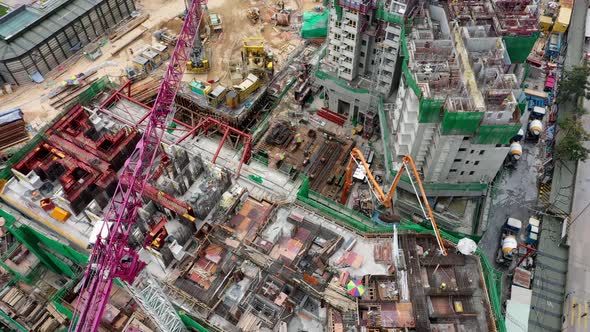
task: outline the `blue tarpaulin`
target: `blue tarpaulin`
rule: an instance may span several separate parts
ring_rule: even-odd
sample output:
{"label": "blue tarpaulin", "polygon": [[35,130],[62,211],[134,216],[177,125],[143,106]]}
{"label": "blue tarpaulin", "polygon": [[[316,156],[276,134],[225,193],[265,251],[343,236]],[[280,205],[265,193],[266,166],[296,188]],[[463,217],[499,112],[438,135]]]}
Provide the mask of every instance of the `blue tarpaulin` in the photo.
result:
{"label": "blue tarpaulin", "polygon": [[31,77],[32,80],[36,83],[40,83],[44,81],[44,77],[39,72],[35,72]]}
{"label": "blue tarpaulin", "polygon": [[19,108],[15,108],[8,110],[4,111],[0,111],[0,125],[2,125],[17,121],[23,119],[23,113],[21,109]]}

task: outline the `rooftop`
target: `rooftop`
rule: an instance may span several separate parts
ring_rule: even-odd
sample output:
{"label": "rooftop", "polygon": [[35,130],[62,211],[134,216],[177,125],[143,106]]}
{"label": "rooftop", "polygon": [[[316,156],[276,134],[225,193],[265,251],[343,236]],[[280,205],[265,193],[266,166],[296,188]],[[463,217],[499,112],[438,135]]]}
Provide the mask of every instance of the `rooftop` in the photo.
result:
{"label": "rooftop", "polygon": [[55,0],[47,2],[45,5],[33,4],[35,5],[24,5],[20,7],[0,18],[0,61],[12,59],[24,54],[62,28],[78,18],[96,5],[96,2],[91,0]]}
{"label": "rooftop", "polygon": [[408,67],[423,94],[427,97],[445,100],[445,109],[451,112],[499,112],[503,114],[484,120],[490,123],[501,123],[514,122],[519,119],[517,108],[517,97],[513,92],[519,88],[514,74],[505,74],[504,67],[511,62],[506,56],[504,44],[502,40],[489,25],[463,26],[449,27],[445,13],[442,7],[430,6],[429,8],[423,7],[416,11],[415,25],[407,41],[409,54]]}

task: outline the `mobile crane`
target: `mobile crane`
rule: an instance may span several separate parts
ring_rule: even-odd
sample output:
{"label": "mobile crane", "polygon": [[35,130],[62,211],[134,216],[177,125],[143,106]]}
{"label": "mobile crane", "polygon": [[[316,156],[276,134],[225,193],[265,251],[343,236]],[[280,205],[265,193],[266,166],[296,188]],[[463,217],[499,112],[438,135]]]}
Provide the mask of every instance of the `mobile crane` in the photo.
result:
{"label": "mobile crane", "polygon": [[[353,148],[351,152],[351,157],[346,170],[345,181],[342,191],[340,203],[346,204],[352,183],[352,176],[356,166],[363,167],[366,173],[366,177],[373,193],[381,204],[387,209],[392,208],[393,202],[393,196],[403,173],[406,171],[419,203],[425,218],[430,221],[434,231],[442,255],[446,256],[447,252],[444,246],[443,241],[436,223],[433,212],[428,202],[421,179],[411,155],[407,155],[402,158],[402,164],[387,194],[383,190],[375,179],[370,170],[369,166],[362,153],[358,148]],[[412,177],[413,175],[418,186],[417,190]],[[418,189],[420,193],[418,196]]]}
{"label": "mobile crane", "polygon": [[202,17],[201,6],[206,4],[206,0],[193,0],[188,10],[175,47],[141,139],[123,166],[116,189],[106,210],[102,228],[98,235],[83,278],[79,299],[68,331],[93,332],[98,330],[115,277],[131,285],[145,265],[139,258],[137,251],[128,244],[129,236],[137,220],[137,213],[142,204],[142,194],[148,180],[152,175],[155,161],[159,151],[160,142],[174,111],[174,100],[190,56]]}

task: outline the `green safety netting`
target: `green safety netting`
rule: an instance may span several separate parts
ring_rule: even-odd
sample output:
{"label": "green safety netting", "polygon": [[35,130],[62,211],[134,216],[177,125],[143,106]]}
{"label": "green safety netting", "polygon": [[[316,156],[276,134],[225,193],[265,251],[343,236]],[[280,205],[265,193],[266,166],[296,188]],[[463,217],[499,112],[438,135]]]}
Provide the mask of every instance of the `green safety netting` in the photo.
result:
{"label": "green safety netting", "polygon": [[506,49],[512,63],[522,63],[526,62],[526,60],[539,36],[539,31],[530,36],[506,36],[502,38],[506,46]]}
{"label": "green safety netting", "polygon": [[371,92],[368,89],[360,87],[355,87],[351,86],[345,81],[337,77],[331,75],[319,69],[315,71],[315,76],[319,79],[324,80],[328,79],[332,81],[338,85],[339,86],[345,89],[355,93],[360,93],[367,94]]}
{"label": "green safety netting", "polygon": [[320,13],[311,11],[303,13],[303,22],[301,31],[301,35],[303,39],[310,38],[323,38],[327,36],[328,32],[329,11],[327,9]]}
{"label": "green safety netting", "polygon": [[483,117],[484,112],[451,112],[445,111],[442,121],[442,126],[441,130],[443,135],[472,135],[477,129]]}
{"label": "green safety netting", "polygon": [[87,264],[88,256],[73,249],[73,248],[58,241],[51,239],[36,231],[27,225],[23,225],[15,226],[15,218],[11,215],[0,209],[0,216],[4,217],[6,221],[6,227],[15,238],[21,243],[25,244],[26,247],[40,259],[43,264],[56,273],[65,275],[71,278],[77,274],[77,270],[76,265],[80,266]]}
{"label": "green safety netting", "polygon": [[[4,217],[6,221],[6,227],[9,231],[19,241],[15,243],[16,247],[22,243],[34,254],[38,257],[43,264],[38,264],[25,278],[19,273],[11,269],[4,263],[8,253],[2,254],[0,264],[5,267],[18,278],[29,284],[36,281],[31,275],[39,276],[41,274],[37,270],[42,269],[44,266],[59,274],[65,275],[71,278],[63,287],[54,294],[49,299],[55,306],[58,311],[68,317],[68,319],[72,319],[73,313],[69,308],[63,305],[63,298],[79,283],[82,276],[81,272],[87,262],[88,258],[87,254],[79,252],[72,248],[55,240],[49,238],[26,225],[15,226],[16,219],[11,215],[0,209],[0,216]],[[185,313],[181,311],[178,313],[183,323],[188,327],[198,331],[208,332],[208,330]],[[26,331],[26,329],[20,329],[20,325],[16,322],[9,319],[19,330]],[[123,284],[116,278],[114,283],[123,288]],[[0,316],[6,318],[1,310]]]}
{"label": "green safety netting", "polygon": [[343,11],[342,7],[339,5],[338,0],[334,0],[333,2],[334,6],[337,16],[337,20],[340,21],[342,19]]}
{"label": "green safety netting", "polygon": [[481,125],[472,141],[473,144],[510,144],[510,139],[516,135],[521,127],[520,125]]}
{"label": "green safety netting", "polygon": [[379,2],[378,7],[376,13],[376,17],[377,19],[387,21],[387,22],[402,25],[406,22],[404,16],[399,15],[391,13],[388,11],[384,9],[384,5],[383,2]]}
{"label": "green safety netting", "polygon": [[421,98],[419,104],[419,123],[436,123],[440,122],[442,112],[444,103],[444,99],[425,98]]}

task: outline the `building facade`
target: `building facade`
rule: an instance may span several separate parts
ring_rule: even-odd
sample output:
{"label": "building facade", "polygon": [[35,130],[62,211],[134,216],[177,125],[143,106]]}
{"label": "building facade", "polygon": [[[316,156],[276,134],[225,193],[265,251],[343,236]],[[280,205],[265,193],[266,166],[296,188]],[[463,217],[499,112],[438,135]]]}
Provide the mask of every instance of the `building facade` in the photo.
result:
{"label": "building facade", "polygon": [[402,2],[388,1],[339,0],[331,2],[327,53],[316,76],[318,83],[324,88],[329,109],[347,116],[352,122],[364,125],[366,132],[372,133],[373,128],[378,127],[378,118],[373,106],[377,103],[378,98],[389,96],[397,83],[395,74],[398,67],[399,48],[404,14],[406,10],[406,4]]}
{"label": "building facade", "polygon": [[515,75],[506,73],[510,62],[502,39],[490,25],[468,26],[450,25],[443,8],[426,5],[417,9],[412,31],[407,38],[407,70],[403,73],[393,110],[389,114],[392,139],[391,148],[398,159],[407,154],[411,154],[422,171],[426,182],[441,183],[488,183],[495,177],[509,151],[510,140],[522,126],[518,99],[521,93]]}
{"label": "building facade", "polygon": [[0,18],[0,84],[8,83],[21,85],[31,82],[34,74],[44,75],[56,67],[83,47],[103,34],[131,15],[136,8],[133,0],[58,0],[22,6]]}

